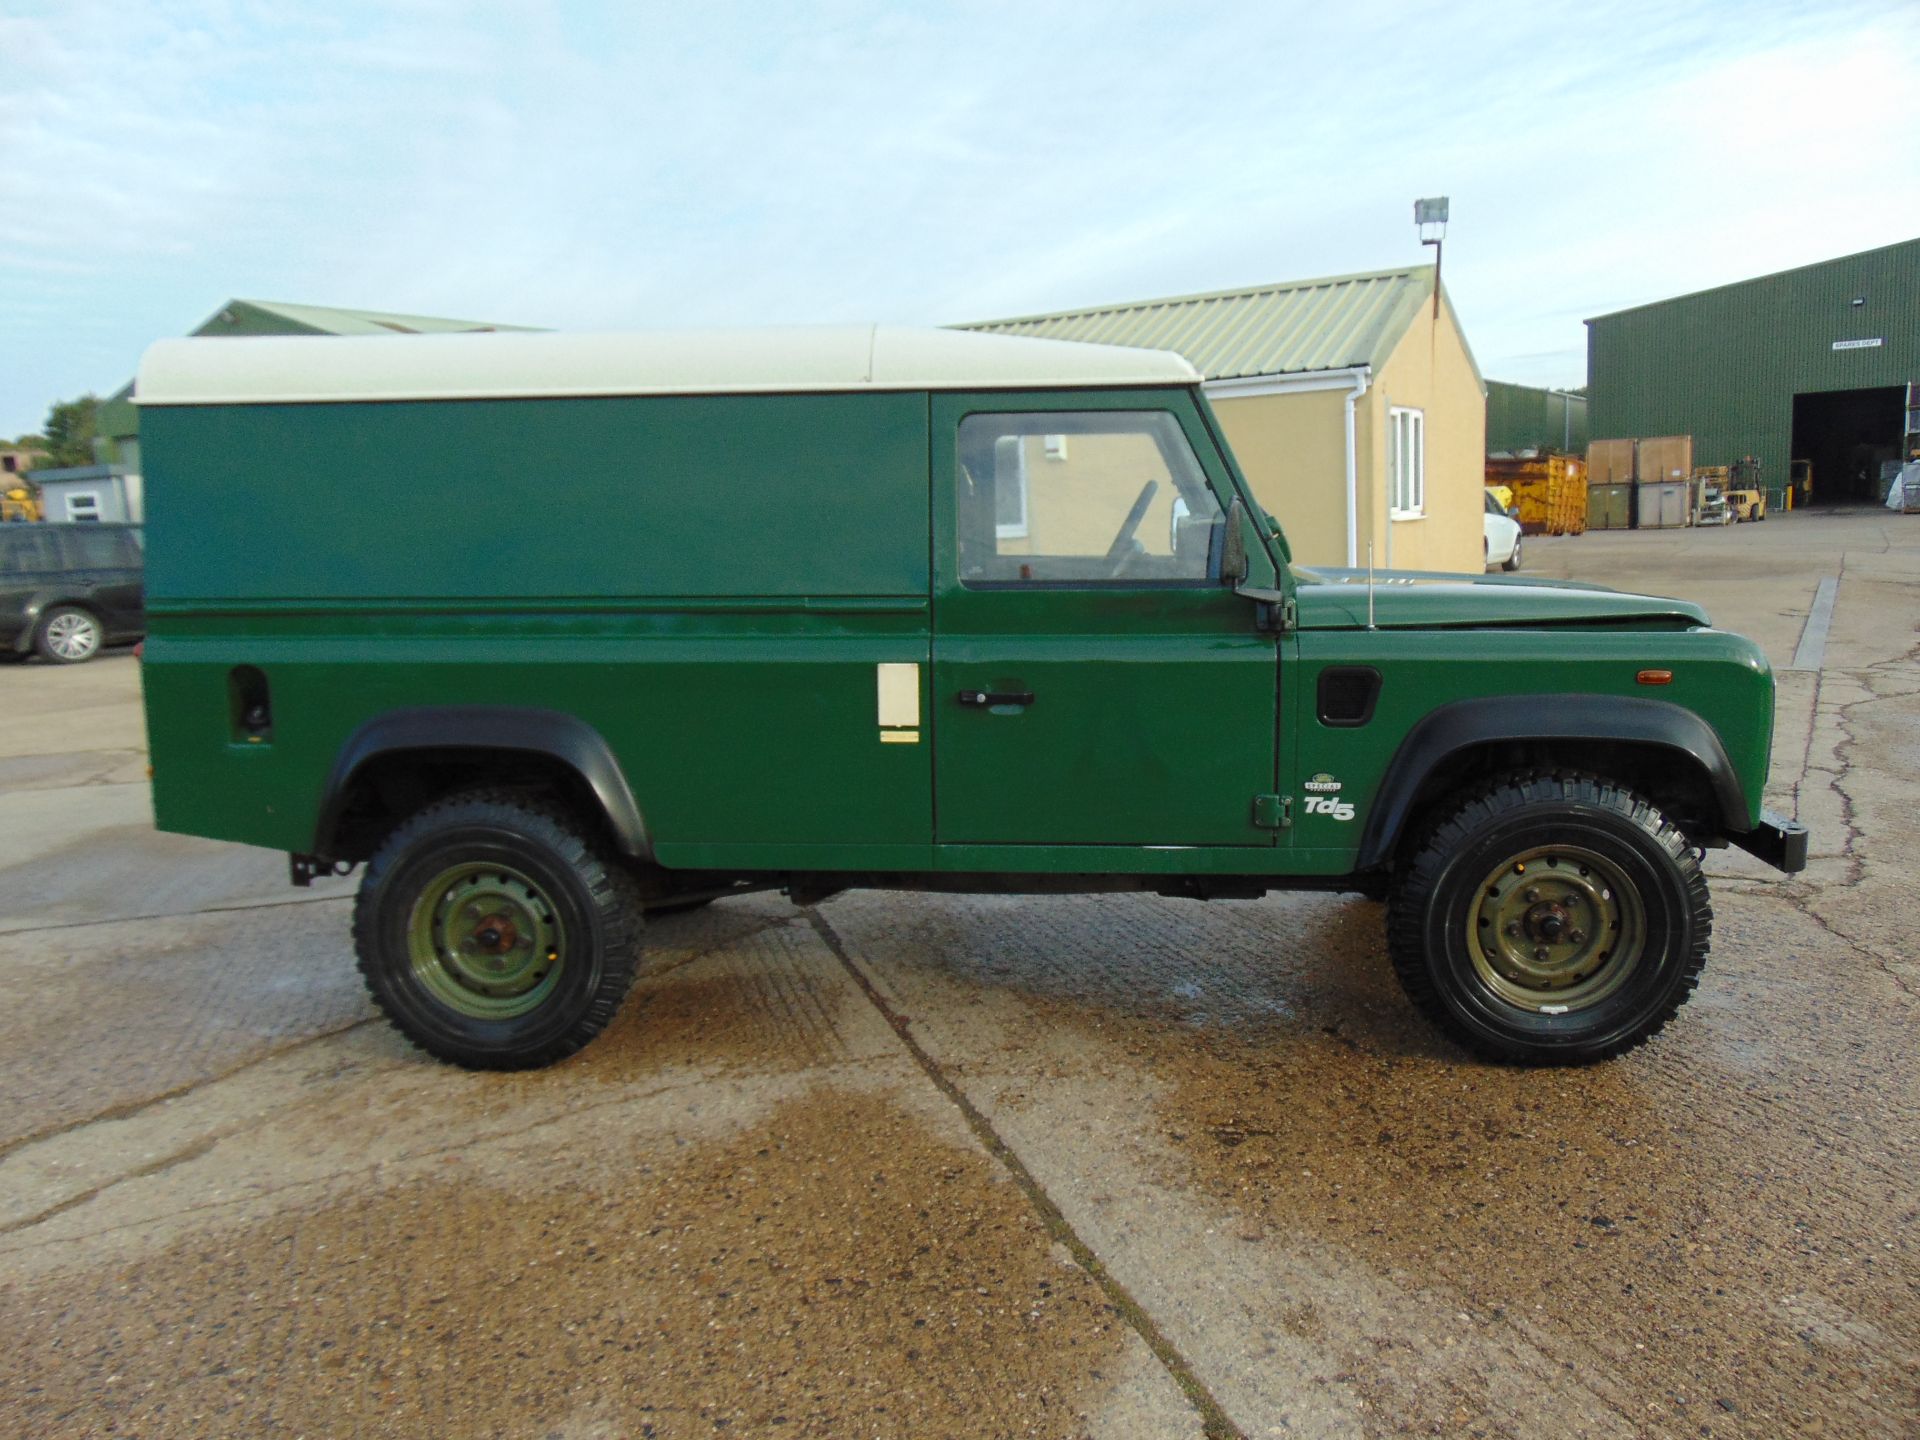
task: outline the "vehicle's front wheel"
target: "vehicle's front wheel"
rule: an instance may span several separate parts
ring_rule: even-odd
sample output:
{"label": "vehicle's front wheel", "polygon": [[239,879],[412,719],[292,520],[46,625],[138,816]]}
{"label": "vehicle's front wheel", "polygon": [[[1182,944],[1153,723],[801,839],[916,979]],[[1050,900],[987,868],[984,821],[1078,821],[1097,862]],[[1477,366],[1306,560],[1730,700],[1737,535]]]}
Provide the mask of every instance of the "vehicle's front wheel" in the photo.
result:
{"label": "vehicle's front wheel", "polygon": [[376,1002],[401,1032],[427,1053],[467,1068],[507,1070],[545,1066],[578,1051],[610,1022],[633,982],[642,910],[630,876],[600,851],[573,817],[512,793],[475,792],[430,805],[394,830],[370,861],[356,900],[353,930],[360,969]]}
{"label": "vehicle's front wheel", "polygon": [[42,658],[50,663],[71,664],[90,660],[99,652],[104,636],[100,622],[91,612],[76,606],[55,606],[43,616],[35,635],[35,647]]}
{"label": "vehicle's front wheel", "polygon": [[1645,797],[1595,776],[1558,772],[1506,776],[1461,800],[1441,818],[1397,875],[1388,910],[1389,952],[1402,986],[1417,1006],[1454,1038],[1486,1058],[1513,1063],[1582,1064],[1620,1055],[1658,1032],[1693,991],[1707,955],[1712,918],[1706,883],[1688,838]]}
{"label": "vehicle's front wheel", "polygon": [[1516,536],[1510,555],[1503,563],[1502,569],[1507,572],[1514,572],[1519,570],[1521,566],[1521,538]]}

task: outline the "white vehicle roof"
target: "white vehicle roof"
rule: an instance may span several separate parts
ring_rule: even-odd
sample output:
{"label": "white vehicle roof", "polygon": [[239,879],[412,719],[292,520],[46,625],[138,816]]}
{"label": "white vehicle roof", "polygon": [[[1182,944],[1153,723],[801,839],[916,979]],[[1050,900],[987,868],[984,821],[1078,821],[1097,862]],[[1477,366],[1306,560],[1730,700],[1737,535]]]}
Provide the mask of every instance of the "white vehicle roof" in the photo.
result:
{"label": "white vehicle roof", "polygon": [[604,334],[500,332],[368,337],[210,337],[157,341],[143,356],[134,397],[141,406],[636,395],[1068,388],[1195,384],[1202,378],[1186,360],[1170,352],[949,330],[867,327],[668,331]]}

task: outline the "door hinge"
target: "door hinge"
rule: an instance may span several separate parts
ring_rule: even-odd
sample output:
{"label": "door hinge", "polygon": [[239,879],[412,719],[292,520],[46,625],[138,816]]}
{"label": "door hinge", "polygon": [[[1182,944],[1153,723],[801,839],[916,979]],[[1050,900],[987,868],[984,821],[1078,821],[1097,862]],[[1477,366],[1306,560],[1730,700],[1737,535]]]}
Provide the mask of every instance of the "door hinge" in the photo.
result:
{"label": "door hinge", "polygon": [[1277,830],[1290,828],[1292,819],[1292,796],[1258,795],[1253,798],[1253,823],[1256,827]]}
{"label": "door hinge", "polygon": [[1257,612],[1257,628],[1268,633],[1289,633],[1297,628],[1296,603],[1291,597],[1262,603]]}

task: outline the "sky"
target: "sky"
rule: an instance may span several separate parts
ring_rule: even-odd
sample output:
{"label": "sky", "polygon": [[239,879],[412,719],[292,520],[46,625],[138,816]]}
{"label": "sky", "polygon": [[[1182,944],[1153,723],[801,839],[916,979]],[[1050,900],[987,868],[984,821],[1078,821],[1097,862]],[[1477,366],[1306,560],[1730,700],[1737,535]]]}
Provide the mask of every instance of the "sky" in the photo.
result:
{"label": "sky", "polygon": [[1586,316],[1920,235],[1920,3],[1484,3],[1136,3],[1126,0],[1001,3],[535,3],[0,0],[0,436],[38,430],[52,401],[121,386],[152,339],[187,333],[234,296],[584,329],[855,322],[952,323],[1423,262],[1410,211],[1416,196],[1450,196],[1444,280],[1486,376],[1535,384],[1583,383]]}

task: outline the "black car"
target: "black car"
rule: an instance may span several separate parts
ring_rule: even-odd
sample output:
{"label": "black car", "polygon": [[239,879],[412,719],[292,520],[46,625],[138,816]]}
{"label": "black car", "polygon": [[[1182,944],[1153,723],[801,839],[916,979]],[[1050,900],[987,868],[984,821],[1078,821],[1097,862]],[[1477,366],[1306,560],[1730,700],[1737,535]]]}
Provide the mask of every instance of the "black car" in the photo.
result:
{"label": "black car", "polygon": [[138,639],[144,634],[144,564],[142,530],[136,525],[95,523],[0,524],[0,660],[18,659],[35,650],[50,663],[76,663],[93,658],[105,644]]}

